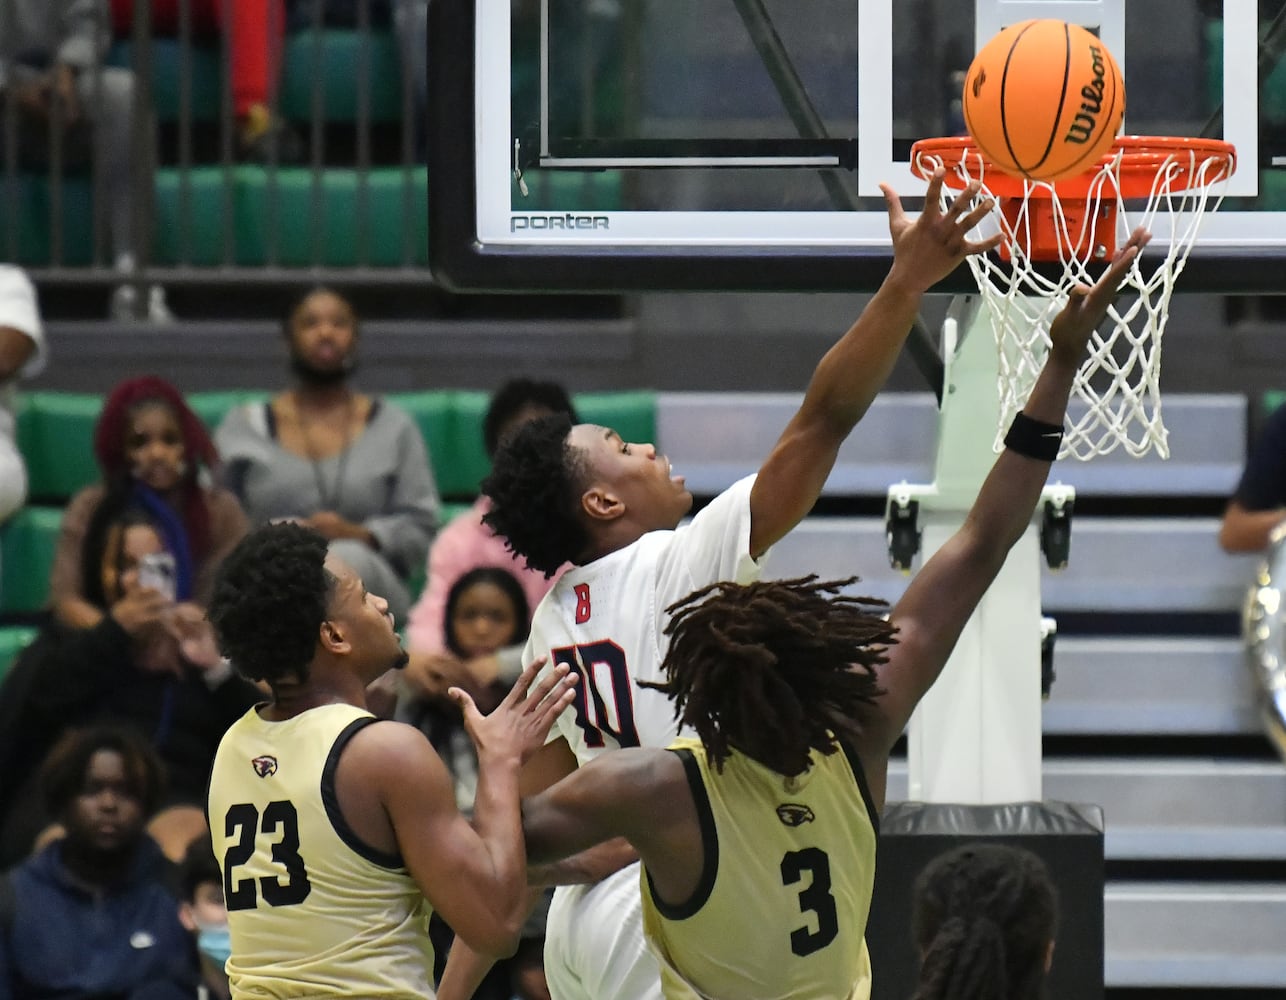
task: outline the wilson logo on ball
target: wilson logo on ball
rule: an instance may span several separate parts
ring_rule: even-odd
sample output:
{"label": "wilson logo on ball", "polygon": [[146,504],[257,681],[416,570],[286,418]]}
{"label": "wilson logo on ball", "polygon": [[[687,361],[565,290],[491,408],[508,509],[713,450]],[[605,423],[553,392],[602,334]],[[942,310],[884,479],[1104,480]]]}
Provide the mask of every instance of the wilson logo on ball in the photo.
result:
{"label": "wilson logo on ball", "polygon": [[1079,112],[1069,128],[1065,141],[1084,144],[1090,141],[1093,136],[1102,107],[1105,88],[1106,67],[1101,48],[1091,46],[1093,82],[1081,88],[1082,105]]}

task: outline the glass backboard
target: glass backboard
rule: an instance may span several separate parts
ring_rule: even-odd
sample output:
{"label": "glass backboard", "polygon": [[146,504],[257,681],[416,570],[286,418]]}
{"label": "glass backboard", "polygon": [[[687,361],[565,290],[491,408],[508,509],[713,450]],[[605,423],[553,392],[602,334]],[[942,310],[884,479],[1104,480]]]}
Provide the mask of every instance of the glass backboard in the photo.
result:
{"label": "glass backboard", "polygon": [[[1126,133],[1218,137],[1236,144],[1240,161],[1221,211],[1207,218],[1179,290],[1252,292],[1276,289],[1286,257],[1286,64],[1286,0],[470,0],[431,4],[430,242],[437,279],[460,290],[755,289],[861,290],[876,287],[890,264],[890,249],[880,181],[890,182],[913,211],[921,207],[924,185],[908,168],[910,147],[920,138],[961,133],[960,85],[973,53],[1002,26],[1036,16],[1082,23],[1102,36],[1124,70],[1127,95]],[[970,274],[961,268],[942,290],[969,290]]]}

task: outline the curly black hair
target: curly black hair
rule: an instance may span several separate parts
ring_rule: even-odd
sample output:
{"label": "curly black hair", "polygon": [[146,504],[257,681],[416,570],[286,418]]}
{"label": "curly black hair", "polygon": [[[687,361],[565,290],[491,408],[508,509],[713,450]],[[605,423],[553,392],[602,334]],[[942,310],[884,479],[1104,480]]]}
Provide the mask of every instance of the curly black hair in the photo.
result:
{"label": "curly black hair", "polygon": [[482,482],[482,491],[491,501],[492,507],[483,517],[484,523],[505,540],[508,549],[525,558],[529,567],[550,577],[565,563],[581,556],[591,541],[579,513],[579,495],[588,477],[584,455],[567,441],[573,424],[567,414],[558,413],[526,423],[499,445],[491,474]]}
{"label": "curly black hair", "polygon": [[494,458],[499,442],[500,433],[507,423],[526,408],[532,407],[544,408],[555,414],[560,413],[566,414],[574,425],[580,421],[567,391],[560,384],[550,381],[540,381],[527,378],[515,378],[507,381],[497,389],[490,399],[483,426],[484,442],[488,457]]}
{"label": "curly black hair", "polygon": [[638,682],[665,693],[675,701],[675,718],[698,733],[711,761],[719,772],[733,748],[783,776],[796,776],[808,768],[812,749],[829,756],[839,748],[838,740],[860,735],[859,708],[883,693],[876,683],[875,666],[886,661],[885,648],[895,641],[895,628],[885,619],[886,602],[839,593],[857,578],[819,582],[815,576],[743,585],[726,582],[710,585],[669,606],[672,618],[664,631],[671,639],[662,667],[665,683]]}
{"label": "curly black hair", "polygon": [[116,752],[122,757],[130,791],[140,802],[145,816],[150,816],[159,805],[165,785],[164,766],[149,743],[138,731],[122,726],[101,725],[87,728],[74,729],[65,734],[49,753],[41,767],[40,784],[46,809],[50,817],[62,817],[66,809],[84,788],[90,762],[95,754],[104,750]]}
{"label": "curly black hair", "polygon": [[977,843],[965,845],[935,858],[918,877],[914,890],[912,924],[914,939],[924,957],[918,987],[913,1000],[1036,1000],[1042,995],[1047,950],[1057,931],[1058,894],[1044,862],[1032,852],[1006,845]]}
{"label": "curly black hair", "polygon": [[319,533],[291,522],[262,526],[246,536],[224,560],[217,575],[207,614],[223,652],[243,676],[272,683],[291,677],[306,681],[322,623],[326,618],[337,580],[324,566],[328,543]]}

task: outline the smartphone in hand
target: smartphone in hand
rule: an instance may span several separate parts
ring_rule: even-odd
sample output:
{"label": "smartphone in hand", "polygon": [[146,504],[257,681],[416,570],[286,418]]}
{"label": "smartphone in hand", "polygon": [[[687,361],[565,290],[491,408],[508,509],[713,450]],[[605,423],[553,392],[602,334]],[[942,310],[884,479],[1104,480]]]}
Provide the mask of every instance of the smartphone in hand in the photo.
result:
{"label": "smartphone in hand", "polygon": [[157,552],[143,556],[139,564],[138,580],[141,586],[155,589],[173,602],[176,598],[176,566],[174,556],[167,552]]}

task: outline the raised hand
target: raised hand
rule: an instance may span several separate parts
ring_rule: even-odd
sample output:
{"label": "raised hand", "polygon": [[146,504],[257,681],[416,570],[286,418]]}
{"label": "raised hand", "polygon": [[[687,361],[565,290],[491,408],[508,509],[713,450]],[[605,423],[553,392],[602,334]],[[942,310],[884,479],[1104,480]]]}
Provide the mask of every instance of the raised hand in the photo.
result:
{"label": "raised hand", "polygon": [[469,693],[458,687],[452,687],[447,694],[461,706],[465,728],[477,748],[480,760],[487,756],[516,756],[523,763],[537,750],[541,748],[554,722],[572,701],[574,694],[572,689],[578,678],[566,664],[558,664],[534,689],[531,684],[546,661],[542,656],[528,666],[497,708],[488,715],[482,716]]}
{"label": "raised hand", "polygon": [[1064,362],[1079,364],[1092,333],[1102,321],[1116,293],[1134,260],[1151,239],[1151,233],[1140,226],[1131,235],[1109,266],[1092,286],[1079,284],[1072,288],[1066,304],[1050,325],[1051,353]]}
{"label": "raised hand", "polygon": [[1000,232],[983,241],[970,241],[966,235],[987,216],[994,204],[990,198],[971,208],[971,203],[980,190],[979,181],[971,181],[944,212],[941,204],[941,192],[946,172],[939,167],[930,179],[922,212],[913,222],[905,215],[899,195],[887,184],[880,184],[888,210],[890,232],[894,250],[894,262],[889,276],[917,291],[925,291],[948,275],[969,255],[989,251],[1001,242]]}

